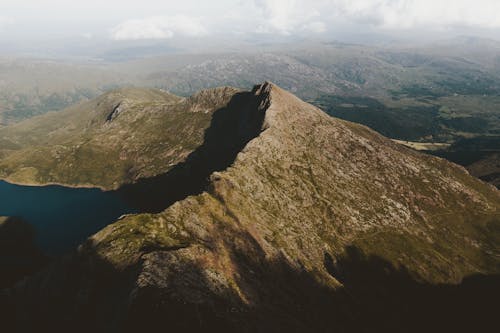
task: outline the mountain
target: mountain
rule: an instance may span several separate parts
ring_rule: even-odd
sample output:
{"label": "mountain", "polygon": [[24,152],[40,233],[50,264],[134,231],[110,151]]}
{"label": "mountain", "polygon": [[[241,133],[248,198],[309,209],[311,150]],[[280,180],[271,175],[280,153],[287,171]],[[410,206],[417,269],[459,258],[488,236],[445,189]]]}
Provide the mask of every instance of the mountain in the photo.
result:
{"label": "mountain", "polygon": [[[267,82],[247,92],[227,88],[203,91],[188,99],[182,99],[159,92],[149,96],[153,105],[162,104],[155,113],[149,103],[131,110],[124,101],[123,112],[111,113],[122,98],[113,99],[107,108],[96,105],[91,115],[81,112],[89,129],[83,131],[91,143],[94,135],[100,136],[110,151],[106,155],[110,161],[118,159],[121,145],[108,142],[118,134],[103,137],[118,121],[129,146],[150,134],[143,125],[150,117],[163,131],[154,132],[158,146],[148,142],[145,147],[169,151],[164,158],[164,174],[127,184],[127,191],[150,194],[150,189],[165,186],[165,208],[160,212],[125,216],[88,239],[76,252],[54,263],[38,274],[19,284],[4,297],[8,305],[3,313],[22,331],[58,331],[107,332],[167,330],[177,331],[308,332],[344,331],[357,332],[485,331],[495,324],[496,297],[499,286],[500,191],[469,175],[465,169],[440,158],[422,154],[391,141],[364,126],[336,119],[271,83]],[[161,146],[165,135],[183,140],[196,136],[188,150],[182,150],[174,161],[170,159],[172,146]],[[54,126],[61,129],[49,139],[67,138],[65,126]],[[73,164],[72,169],[78,173],[86,164]],[[176,121],[170,121],[170,112],[177,113]],[[148,158],[148,150],[143,149],[143,158]],[[140,118],[141,126],[130,120]],[[67,110],[67,119],[75,116]]]}
{"label": "mountain", "polygon": [[98,98],[75,106],[60,112],[54,112],[27,120],[18,124],[0,129],[1,150],[0,173],[1,177],[14,182],[29,184],[41,184],[58,183],[73,186],[92,186],[107,189],[114,189],[142,178],[148,178],[165,173],[191,153],[203,140],[203,132],[210,124],[212,113],[230,100],[238,90],[230,88],[221,88],[203,92],[190,98],[182,98],[156,89],[125,88],[107,93]]}

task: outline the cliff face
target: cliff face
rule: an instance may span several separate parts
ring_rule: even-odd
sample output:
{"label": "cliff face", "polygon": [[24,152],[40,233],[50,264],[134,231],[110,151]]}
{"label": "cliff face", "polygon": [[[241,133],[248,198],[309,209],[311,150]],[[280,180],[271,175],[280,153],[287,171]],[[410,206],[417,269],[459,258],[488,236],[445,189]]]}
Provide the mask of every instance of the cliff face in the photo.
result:
{"label": "cliff face", "polygon": [[[148,329],[247,331],[419,331],[423,329],[466,329],[471,322],[480,327],[489,323],[491,291],[498,287],[500,226],[500,194],[496,189],[470,176],[464,169],[444,160],[421,154],[396,144],[365,127],[332,118],[271,83],[265,83],[246,94],[229,108],[214,112],[202,144],[183,163],[182,169],[212,173],[204,191],[194,190],[159,213],[128,216],[107,227],[89,239],[76,254],[17,288],[14,294],[20,309],[31,316],[33,322],[49,322],[54,312],[66,320],[58,321],[61,328],[75,327],[96,331]],[[41,294],[52,309],[44,310],[32,300]],[[226,162],[204,168],[212,156]],[[215,123],[217,132],[210,134]],[[476,307],[478,300],[484,307]]]}

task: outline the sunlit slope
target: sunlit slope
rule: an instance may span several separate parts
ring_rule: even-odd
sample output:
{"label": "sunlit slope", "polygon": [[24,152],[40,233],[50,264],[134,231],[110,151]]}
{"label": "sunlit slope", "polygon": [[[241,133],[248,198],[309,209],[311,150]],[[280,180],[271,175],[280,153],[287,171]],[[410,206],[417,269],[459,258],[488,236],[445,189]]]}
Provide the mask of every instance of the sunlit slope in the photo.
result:
{"label": "sunlit slope", "polygon": [[37,184],[58,183],[77,186],[96,186],[108,189],[116,188],[123,184],[164,173],[174,165],[186,158],[203,140],[204,130],[210,125],[211,115],[214,111],[226,105],[236,90],[229,88],[216,89],[188,98],[181,98],[159,90],[149,89],[127,88],[107,93],[96,99],[74,106],[63,111],[46,114],[0,130],[0,176],[7,180],[20,183]]}

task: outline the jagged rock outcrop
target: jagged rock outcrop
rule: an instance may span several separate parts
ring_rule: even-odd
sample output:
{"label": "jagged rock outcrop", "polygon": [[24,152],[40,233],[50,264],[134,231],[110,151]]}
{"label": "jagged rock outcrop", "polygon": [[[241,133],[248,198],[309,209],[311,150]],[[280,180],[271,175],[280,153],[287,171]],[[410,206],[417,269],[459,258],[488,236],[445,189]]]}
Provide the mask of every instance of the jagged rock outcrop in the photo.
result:
{"label": "jagged rock outcrop", "polygon": [[[263,83],[246,95],[247,109],[229,108],[230,119],[217,126],[218,139],[205,134],[203,146],[216,147],[201,152],[229,156],[230,166],[223,169],[215,167],[205,190],[178,201],[160,213],[127,216],[92,236],[75,254],[17,288],[13,293],[18,308],[34,323],[50,323],[48,327],[64,330],[77,328],[83,331],[130,331],[159,329],[177,331],[237,331],[254,332],[301,331],[385,332],[484,329],[491,321],[492,309],[488,303],[499,286],[500,196],[498,190],[470,176],[463,168],[438,158],[421,154],[399,145],[365,127],[333,118],[271,83]],[[242,144],[226,146],[212,145],[227,136]],[[33,301],[42,297],[49,310]],[[245,126],[250,118],[253,126]]]}

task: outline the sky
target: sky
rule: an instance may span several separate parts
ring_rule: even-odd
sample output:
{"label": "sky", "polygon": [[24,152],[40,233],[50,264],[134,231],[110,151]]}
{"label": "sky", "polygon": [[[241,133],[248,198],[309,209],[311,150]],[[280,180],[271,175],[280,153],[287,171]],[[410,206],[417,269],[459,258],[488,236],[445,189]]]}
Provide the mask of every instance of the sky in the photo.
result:
{"label": "sky", "polygon": [[159,40],[218,37],[222,36],[239,38],[246,36],[266,38],[270,36],[334,39],[340,34],[375,33],[403,36],[445,34],[466,34],[500,38],[500,0],[245,0],[213,0],[209,1],[191,0],[174,1],[168,0],[89,0],[79,1],[57,0],[0,0],[0,40],[41,40],[53,38],[74,37],[115,41]]}

